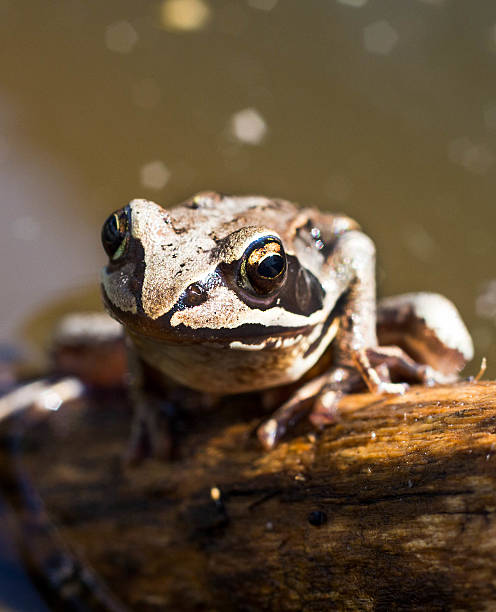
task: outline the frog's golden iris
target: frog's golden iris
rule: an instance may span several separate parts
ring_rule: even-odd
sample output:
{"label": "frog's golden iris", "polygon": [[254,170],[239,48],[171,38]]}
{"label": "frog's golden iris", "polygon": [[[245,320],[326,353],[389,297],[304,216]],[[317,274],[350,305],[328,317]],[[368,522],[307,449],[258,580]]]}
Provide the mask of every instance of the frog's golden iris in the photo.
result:
{"label": "frog's golden iris", "polygon": [[240,279],[242,284],[251,287],[256,293],[267,295],[280,288],[284,282],[287,265],[285,252],[279,239],[273,236],[269,236],[259,239],[252,243],[245,253],[241,263],[240,272]]}

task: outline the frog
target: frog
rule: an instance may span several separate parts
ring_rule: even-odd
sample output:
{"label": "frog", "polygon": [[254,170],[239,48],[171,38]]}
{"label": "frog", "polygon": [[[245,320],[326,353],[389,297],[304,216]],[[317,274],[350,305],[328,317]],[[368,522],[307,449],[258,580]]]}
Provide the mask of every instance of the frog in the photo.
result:
{"label": "frog", "polygon": [[336,422],[342,395],[363,391],[381,394],[403,394],[411,383],[434,384],[453,382],[473,355],[472,339],[455,305],[442,295],[423,291],[376,300],[376,249],[373,241],[351,217],[264,196],[234,196],[206,190],[168,209],[147,199],[135,199],[110,215],[103,225],[101,238],[108,260],[101,273],[102,300],[108,313],[125,327],[130,368],[130,394],[135,407],[127,460],[133,464],[150,455],[162,459],[170,458],[173,441],[170,424],[170,405],[179,397],[178,390],[188,390],[200,415],[202,408],[223,397],[256,392],[267,406],[267,415],[255,431],[264,449],[271,450],[306,415],[316,428]]}

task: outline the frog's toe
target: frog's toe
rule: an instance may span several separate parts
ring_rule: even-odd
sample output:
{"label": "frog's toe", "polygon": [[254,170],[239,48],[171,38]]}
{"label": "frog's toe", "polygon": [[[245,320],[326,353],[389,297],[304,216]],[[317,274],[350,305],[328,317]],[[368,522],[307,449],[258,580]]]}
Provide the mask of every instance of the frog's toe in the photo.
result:
{"label": "frog's toe", "polygon": [[[448,383],[454,380],[454,376],[444,374],[424,363],[417,362],[397,346],[381,346],[379,347],[370,347],[357,353],[354,358],[357,365],[369,389],[374,392],[389,393],[393,394],[402,393],[401,389],[396,390],[392,385],[399,384],[398,382],[391,383],[391,380],[412,383],[419,383],[428,385]],[[386,372],[387,376],[381,375],[382,370]]]}
{"label": "frog's toe", "polygon": [[382,381],[377,384],[374,390],[377,393],[387,395],[403,395],[409,388],[409,383],[394,383]]}
{"label": "frog's toe", "polygon": [[319,426],[335,422],[336,418],[339,399],[344,393],[349,393],[360,390],[363,386],[363,382],[359,374],[353,368],[336,366],[319,376],[311,380],[298,389],[295,393],[272,414],[271,418],[261,424],[257,430],[257,436],[264,447],[268,450],[272,449],[285,434],[290,429],[296,425],[301,419],[309,414],[311,422]]}
{"label": "frog's toe", "polygon": [[271,418],[262,423],[257,430],[257,436],[265,449],[269,450],[275,447],[279,440],[284,436],[288,429],[294,427],[299,420],[308,413],[314,399],[320,392],[327,380],[327,376],[323,375],[308,382],[301,387],[285,402],[272,414]]}
{"label": "frog's toe", "polygon": [[257,430],[257,436],[261,444],[266,450],[270,450],[275,447],[277,443],[283,436],[286,430],[286,428],[283,423],[279,422],[276,418],[270,418],[259,426]]}
{"label": "frog's toe", "polygon": [[323,391],[316,399],[312,411],[309,416],[309,419],[312,424],[318,427],[333,424],[338,420],[339,410],[339,402],[344,393],[333,389],[323,390]]}

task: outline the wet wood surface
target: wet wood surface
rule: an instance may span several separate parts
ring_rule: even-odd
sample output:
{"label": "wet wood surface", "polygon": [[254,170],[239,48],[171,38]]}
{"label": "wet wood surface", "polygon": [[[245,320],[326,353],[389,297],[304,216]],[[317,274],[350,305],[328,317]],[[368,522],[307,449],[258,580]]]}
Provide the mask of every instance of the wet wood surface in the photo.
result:
{"label": "wet wood surface", "polygon": [[482,382],[430,388],[415,387],[402,397],[352,396],[343,399],[339,422],[317,433],[306,423],[268,454],[261,449],[253,433],[263,414],[256,397],[225,401],[221,408],[199,415],[186,415],[176,423],[178,445],[175,460],[165,465],[151,460],[134,469],[124,468],[121,461],[130,423],[129,408],[108,396],[89,406],[58,411],[29,434],[23,461],[67,544],[86,560],[130,609],[139,611],[160,610],[400,610],[495,609],[496,600],[496,382]]}

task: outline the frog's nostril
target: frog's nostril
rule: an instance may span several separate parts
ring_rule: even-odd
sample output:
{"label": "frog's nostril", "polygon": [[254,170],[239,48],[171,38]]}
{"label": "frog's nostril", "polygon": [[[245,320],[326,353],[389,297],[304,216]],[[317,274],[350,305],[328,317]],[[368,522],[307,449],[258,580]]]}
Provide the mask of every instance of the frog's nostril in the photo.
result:
{"label": "frog's nostril", "polygon": [[201,304],[205,302],[208,296],[207,291],[198,283],[193,283],[189,285],[185,291],[185,295],[184,302],[187,306],[196,306]]}

